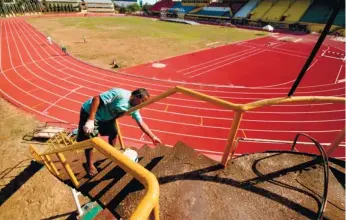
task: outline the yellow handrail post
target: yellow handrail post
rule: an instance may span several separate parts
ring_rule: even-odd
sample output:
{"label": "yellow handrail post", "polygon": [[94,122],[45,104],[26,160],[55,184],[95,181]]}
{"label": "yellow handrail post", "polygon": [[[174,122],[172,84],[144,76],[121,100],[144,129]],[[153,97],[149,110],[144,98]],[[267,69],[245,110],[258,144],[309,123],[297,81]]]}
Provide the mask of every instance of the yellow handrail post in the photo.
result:
{"label": "yellow handrail post", "polygon": [[37,162],[41,164],[45,163],[44,162],[41,156],[40,157],[38,151],[36,147],[32,145],[29,146],[29,151],[32,155],[36,161]]}
{"label": "yellow handrail post", "polygon": [[54,164],[49,156],[50,155],[46,155],[43,157],[45,157],[49,165],[50,165],[56,176],[60,176],[58,175],[60,174]]}
{"label": "yellow handrail post", "polygon": [[54,171],[53,170],[50,166],[48,162],[45,157],[46,156],[41,156],[41,158],[49,172],[53,175],[55,175]]}
{"label": "yellow handrail post", "polygon": [[79,187],[79,183],[73,172],[71,168],[67,162],[63,154],[62,153],[58,153],[56,154],[62,164],[64,168],[68,174],[72,182],[77,189]]}
{"label": "yellow handrail post", "polygon": [[112,160],[117,164],[125,171],[132,175],[140,182],[145,186],[146,190],[146,194],[133,213],[130,219],[131,220],[143,219],[147,219],[150,215],[150,214],[158,203],[159,195],[159,184],[157,179],[154,174],[147,170],[143,167],[129,159],[129,158],[117,150],[101,139],[97,137],[90,140],[94,145],[94,146],[98,151],[106,156]]}
{"label": "yellow handrail post", "polygon": [[235,112],[235,115],[234,115],[232,124],[230,132],[227,141],[228,139],[227,144],[222,158],[221,163],[224,167],[226,166],[228,161],[229,155],[231,153],[230,159],[232,159],[235,150],[234,147],[234,141],[240,124],[243,113],[244,112]]}
{"label": "yellow handrail post", "polygon": [[339,145],[345,138],[345,126],[338,134],[334,140],[330,145],[329,147],[330,147],[326,154],[327,154],[328,158],[330,156]]}
{"label": "yellow handrail post", "polygon": [[159,203],[157,203],[154,207],[153,211],[150,213],[149,219],[152,220],[159,220]]}
{"label": "yellow handrail post", "polygon": [[125,146],[122,138],[122,134],[120,128],[120,127],[117,120],[115,120],[115,124],[117,131],[118,138],[120,143],[121,149],[122,150],[126,149],[125,148]]}

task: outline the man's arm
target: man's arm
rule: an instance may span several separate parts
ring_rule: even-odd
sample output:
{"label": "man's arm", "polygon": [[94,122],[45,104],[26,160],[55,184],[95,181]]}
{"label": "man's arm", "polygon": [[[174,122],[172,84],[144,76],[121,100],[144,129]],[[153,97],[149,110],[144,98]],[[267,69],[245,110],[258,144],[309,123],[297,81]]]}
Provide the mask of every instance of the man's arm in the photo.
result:
{"label": "man's arm", "polygon": [[100,97],[98,96],[97,96],[93,97],[93,98],[90,109],[89,116],[88,120],[94,120],[95,118],[96,113],[98,108],[100,104]]}
{"label": "man's arm", "polygon": [[87,134],[89,134],[93,132],[94,128],[94,121],[96,113],[101,101],[99,96],[98,96],[93,97],[93,98],[89,112],[89,117],[87,121],[83,127],[84,132]]}
{"label": "man's arm", "polygon": [[139,121],[136,121],[138,125],[145,134],[149,136],[152,140],[154,144],[162,143],[160,139],[155,136],[151,131],[147,125],[143,120]]}

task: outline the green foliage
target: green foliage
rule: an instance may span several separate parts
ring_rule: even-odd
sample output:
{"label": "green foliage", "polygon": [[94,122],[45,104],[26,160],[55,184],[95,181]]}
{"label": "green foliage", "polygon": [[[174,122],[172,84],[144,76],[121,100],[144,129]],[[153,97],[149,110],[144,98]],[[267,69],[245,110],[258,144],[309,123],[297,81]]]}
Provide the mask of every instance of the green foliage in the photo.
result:
{"label": "green foliage", "polygon": [[145,3],[142,8],[142,11],[147,14],[150,14],[150,10],[152,6],[153,5],[150,5],[146,3]]}
{"label": "green foliage", "polygon": [[127,11],[125,7],[120,7],[119,9],[119,13],[126,13]]}
{"label": "green foliage", "polygon": [[136,12],[141,10],[140,6],[139,5],[135,3],[135,4],[128,5],[126,8],[126,12],[131,12],[129,13],[133,12]]}
{"label": "green foliage", "polygon": [[46,1],[47,0],[42,0],[41,4],[42,2],[42,7],[44,12],[48,12],[49,10],[48,5]]}

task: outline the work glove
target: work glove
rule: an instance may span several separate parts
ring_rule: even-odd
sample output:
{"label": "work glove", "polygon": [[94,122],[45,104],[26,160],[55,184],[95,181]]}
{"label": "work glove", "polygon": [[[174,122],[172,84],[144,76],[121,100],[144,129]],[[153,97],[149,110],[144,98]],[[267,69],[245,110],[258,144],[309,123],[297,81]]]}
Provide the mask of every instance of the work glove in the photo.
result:
{"label": "work glove", "polygon": [[94,120],[87,120],[87,121],[83,127],[84,132],[87,134],[89,134],[93,132],[94,128]]}

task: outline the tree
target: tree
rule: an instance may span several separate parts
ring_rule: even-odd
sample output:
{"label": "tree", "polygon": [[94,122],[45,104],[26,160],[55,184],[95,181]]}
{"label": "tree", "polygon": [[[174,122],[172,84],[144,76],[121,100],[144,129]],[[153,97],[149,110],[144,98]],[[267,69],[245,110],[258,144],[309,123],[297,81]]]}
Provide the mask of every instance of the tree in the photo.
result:
{"label": "tree", "polygon": [[124,7],[120,7],[119,10],[120,13],[125,13],[126,12],[126,8]]}
{"label": "tree", "polygon": [[128,12],[135,12],[140,10],[140,6],[139,5],[135,3],[135,4],[128,5],[126,8]]}
{"label": "tree", "polygon": [[16,14],[20,14],[20,11],[16,3],[14,3],[13,6],[15,13]]}
{"label": "tree", "polygon": [[23,14],[24,13],[23,6],[23,1],[21,0],[20,1],[16,1],[16,5],[19,11],[19,13]]}
{"label": "tree", "polygon": [[50,11],[49,10],[48,4],[47,4],[46,0],[42,0],[43,11],[46,12]]}
{"label": "tree", "polygon": [[150,14],[150,10],[152,6],[153,5],[150,5],[146,3],[145,3],[142,8],[142,11],[146,14]]}
{"label": "tree", "polygon": [[6,16],[5,10],[4,7],[4,0],[0,0],[0,14],[1,12],[0,16]]}

